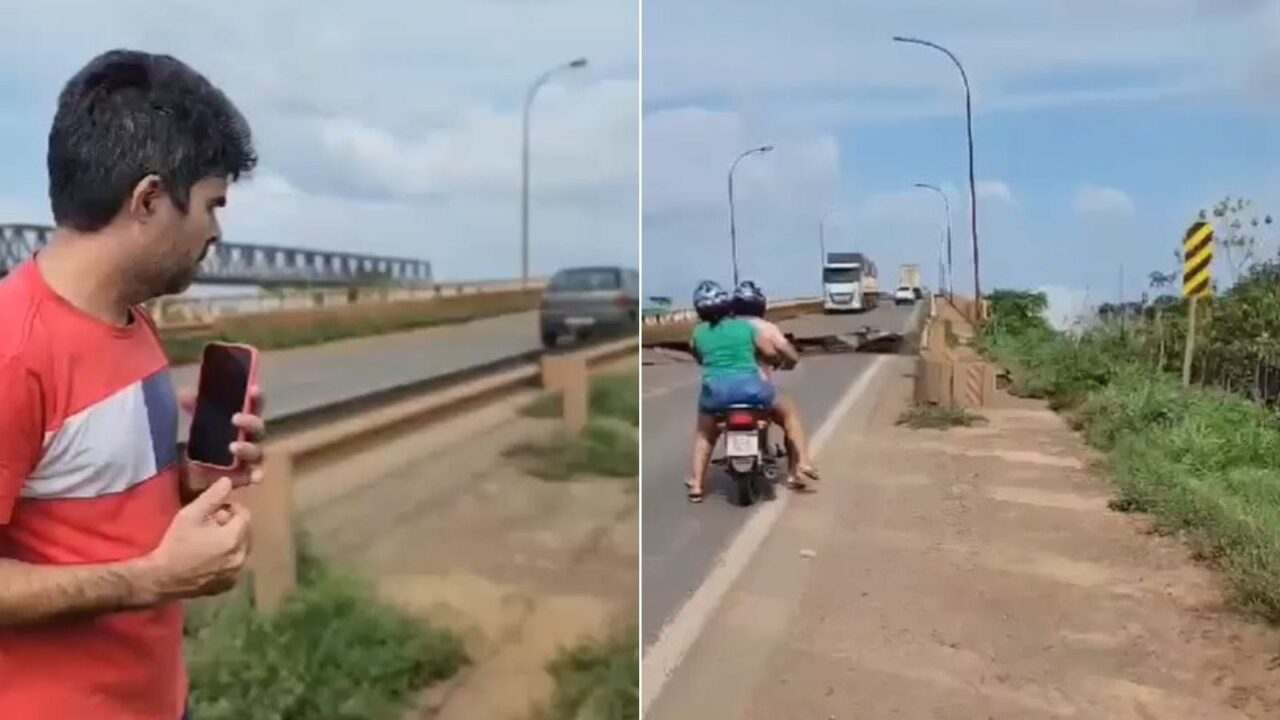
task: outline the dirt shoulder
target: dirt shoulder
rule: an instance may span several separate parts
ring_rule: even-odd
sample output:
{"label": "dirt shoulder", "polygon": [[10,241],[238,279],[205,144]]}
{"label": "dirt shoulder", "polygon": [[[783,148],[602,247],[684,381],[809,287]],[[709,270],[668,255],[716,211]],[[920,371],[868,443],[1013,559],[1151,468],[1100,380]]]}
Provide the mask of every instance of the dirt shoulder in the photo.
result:
{"label": "dirt shoulder", "polygon": [[584,479],[571,482],[545,482],[522,473],[503,454],[510,446],[553,434],[557,421],[524,418],[518,410],[534,396],[528,393],[389,443],[376,453],[349,458],[307,474],[296,495],[302,517],[317,546],[343,565],[370,575],[388,600],[462,633],[475,664],[444,695],[431,698],[422,717],[527,720],[535,704],[546,701],[555,687],[546,667],[559,650],[599,636],[636,617],[638,513],[634,482],[620,479]]}
{"label": "dirt shoulder", "polygon": [[893,363],[876,407],[846,419],[821,456],[826,478],[822,493],[793,502],[651,712],[655,720],[698,717],[713,699],[727,718],[1140,718],[1264,718],[1280,714],[1280,692],[1272,666],[1280,638],[1274,630],[1246,621],[1227,608],[1221,582],[1175,540],[1151,534],[1144,519],[1109,511],[1110,487],[1090,469],[1092,455],[1060,418],[1040,405],[1010,401],[998,409],[983,409],[987,426],[946,431],[916,431],[894,425],[911,395],[910,359]]}

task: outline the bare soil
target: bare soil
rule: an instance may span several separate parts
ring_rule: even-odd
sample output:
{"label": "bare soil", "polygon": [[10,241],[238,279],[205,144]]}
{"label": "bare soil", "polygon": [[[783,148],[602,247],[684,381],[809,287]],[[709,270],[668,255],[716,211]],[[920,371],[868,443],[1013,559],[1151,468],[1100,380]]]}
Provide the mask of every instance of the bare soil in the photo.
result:
{"label": "bare soil", "polygon": [[759,720],[877,718],[1063,718],[1137,720],[1268,718],[1280,717],[1279,633],[1233,612],[1219,577],[1175,539],[1154,535],[1146,519],[1109,510],[1110,487],[1091,468],[1095,459],[1063,420],[1038,404],[1007,400],[982,412],[990,424],[977,428],[917,431],[894,426],[910,395],[910,379],[896,373],[868,422],[843,425],[820,458],[826,473],[821,493],[792,504],[683,667],[653,719],[699,718],[698,707],[717,702],[725,711],[717,717]]}
{"label": "bare soil", "polygon": [[462,633],[475,664],[459,682],[430,698],[421,710],[422,717],[526,720],[554,688],[545,667],[558,651],[636,618],[638,507],[633,481],[598,479],[552,483],[525,476],[501,455],[510,445],[553,433],[557,421],[522,418],[517,411],[535,395],[526,393],[417,434],[392,441],[376,452],[345,459],[308,473],[296,493],[304,523],[319,548],[344,565],[373,577],[385,598]]}

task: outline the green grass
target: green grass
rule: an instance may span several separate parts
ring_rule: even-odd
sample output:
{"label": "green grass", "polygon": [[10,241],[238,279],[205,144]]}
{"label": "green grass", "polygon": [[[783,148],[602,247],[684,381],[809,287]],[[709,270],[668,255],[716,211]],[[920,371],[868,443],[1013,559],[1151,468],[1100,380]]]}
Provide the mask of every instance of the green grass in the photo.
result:
{"label": "green grass", "polygon": [[177,365],[200,362],[204,345],[213,341],[243,343],[251,345],[261,350],[274,350],[315,345],[338,340],[366,337],[464,322],[479,319],[479,315],[453,318],[413,318],[390,320],[372,320],[360,324],[346,323],[319,323],[295,329],[274,328],[267,332],[216,333],[205,337],[162,337],[162,343],[172,364]]}
{"label": "green grass", "polygon": [[639,463],[639,442],[635,428],[611,418],[592,418],[578,437],[563,431],[558,432],[548,440],[518,444],[507,451],[505,455],[518,461],[527,473],[545,480],[564,481],[587,475],[617,478],[631,478],[637,476]]}
{"label": "green grass", "polygon": [[[635,373],[594,376],[591,380],[589,403],[590,416],[610,418],[626,422],[633,427],[639,427],[639,404],[638,375]],[[545,393],[525,407],[522,412],[528,417],[543,418],[558,418],[563,416],[563,407],[562,396],[558,393]]]}
{"label": "green grass", "polygon": [[896,424],[914,429],[930,429],[943,430],[959,427],[971,427],[975,425],[986,423],[986,418],[970,412],[965,408],[934,405],[916,405],[903,413]]}
{"label": "green grass", "polygon": [[[626,373],[596,376],[591,379],[588,424],[577,437],[562,430],[546,440],[518,444],[507,451],[506,455],[516,460],[526,472],[541,479],[559,481],[569,480],[588,475],[597,477],[632,478],[638,474],[639,456],[638,426],[639,422],[639,402],[638,373]],[[525,416],[541,418],[557,418],[563,415],[562,397],[557,393],[546,393],[528,405],[522,411]]]}
{"label": "green grass", "polygon": [[1089,442],[1107,453],[1106,465],[1119,491],[1113,508],[1150,513],[1161,530],[1182,536],[1203,557],[1213,560],[1225,573],[1241,606],[1274,622],[1280,620],[1280,422],[1274,412],[1239,395],[1199,388],[1184,388],[1178,377],[1156,370],[1113,329],[1104,328],[1073,339],[1036,326],[1024,326],[1015,331],[998,331],[985,338],[985,348],[1012,369],[1017,393],[1048,399],[1052,406],[1070,414]]}
{"label": "green grass", "polygon": [[328,568],[316,556],[300,552],[299,587],[281,609],[271,617],[252,610],[244,591],[219,601],[192,605],[188,611],[186,647],[194,717],[208,720],[399,720],[415,692],[452,676],[468,661],[460,639],[381,603],[364,581]]}
{"label": "green grass", "polygon": [[639,650],[635,628],[628,628],[600,641],[587,643],[562,653],[548,668],[556,683],[555,694],[548,708],[543,711],[539,720],[636,720],[639,716]]}
{"label": "green grass", "polygon": [[532,309],[537,302],[509,294],[468,296],[413,303],[388,303],[378,307],[337,307],[327,314],[307,316],[296,311],[250,318],[230,317],[218,321],[218,330],[200,337],[162,333],[162,343],[172,364],[177,365],[198,362],[205,344],[211,341],[246,343],[262,350],[284,349],[314,345],[338,340],[379,335],[473,321]]}
{"label": "green grass", "polygon": [[563,402],[562,395],[557,392],[545,392],[536,399],[524,407],[521,411],[524,416],[534,418],[544,419],[559,418],[563,416]]}

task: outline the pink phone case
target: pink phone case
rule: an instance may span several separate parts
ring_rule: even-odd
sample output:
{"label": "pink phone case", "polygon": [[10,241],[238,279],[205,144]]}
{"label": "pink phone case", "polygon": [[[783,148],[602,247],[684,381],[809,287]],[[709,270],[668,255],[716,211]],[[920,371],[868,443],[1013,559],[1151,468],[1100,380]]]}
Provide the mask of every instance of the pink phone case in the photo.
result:
{"label": "pink phone case", "polygon": [[[247,413],[251,411],[251,390],[257,383],[259,353],[255,347],[243,344],[219,342],[207,343],[206,348],[214,345],[248,351],[251,359],[248,380],[245,397],[240,412]],[[221,471],[234,471],[239,469],[240,465],[239,459],[234,457],[231,466],[221,466],[199,461],[191,458],[188,449],[187,460],[190,464]],[[244,431],[238,431],[236,438],[236,442],[242,442],[246,439]],[[197,388],[200,388],[200,381],[198,377]],[[203,374],[203,362],[200,369]]]}

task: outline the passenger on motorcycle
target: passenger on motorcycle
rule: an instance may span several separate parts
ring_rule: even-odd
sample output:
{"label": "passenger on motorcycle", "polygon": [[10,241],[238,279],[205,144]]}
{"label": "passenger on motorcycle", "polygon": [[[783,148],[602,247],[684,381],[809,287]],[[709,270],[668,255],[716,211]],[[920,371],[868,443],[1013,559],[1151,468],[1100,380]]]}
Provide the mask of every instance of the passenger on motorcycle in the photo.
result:
{"label": "passenger on motorcycle", "polygon": [[779,351],[772,340],[747,319],[732,316],[732,298],[722,287],[711,281],[702,281],[694,292],[693,303],[700,320],[692,332],[691,351],[702,367],[702,380],[698,405],[697,437],[694,446],[692,476],[686,483],[690,502],[702,502],[705,477],[712,453],[718,438],[717,414],[736,404],[752,404],[770,410],[774,410],[775,394],[773,386],[760,370],[757,358],[761,356],[778,361]]}
{"label": "passenger on motorcycle", "polygon": [[[819,477],[809,454],[809,448],[798,406],[780,393],[776,393],[773,411],[773,420],[784,429],[788,452],[789,470],[788,482],[794,489],[806,489],[809,482],[817,481]],[[799,354],[778,326],[764,318],[767,307],[767,298],[759,286],[751,280],[743,280],[735,289],[732,301],[732,310],[735,316],[742,318],[753,324],[758,333],[770,339],[786,363],[785,367],[793,367],[799,362]],[[771,374],[774,364],[767,358],[761,358],[760,370],[764,378],[772,382]]]}

